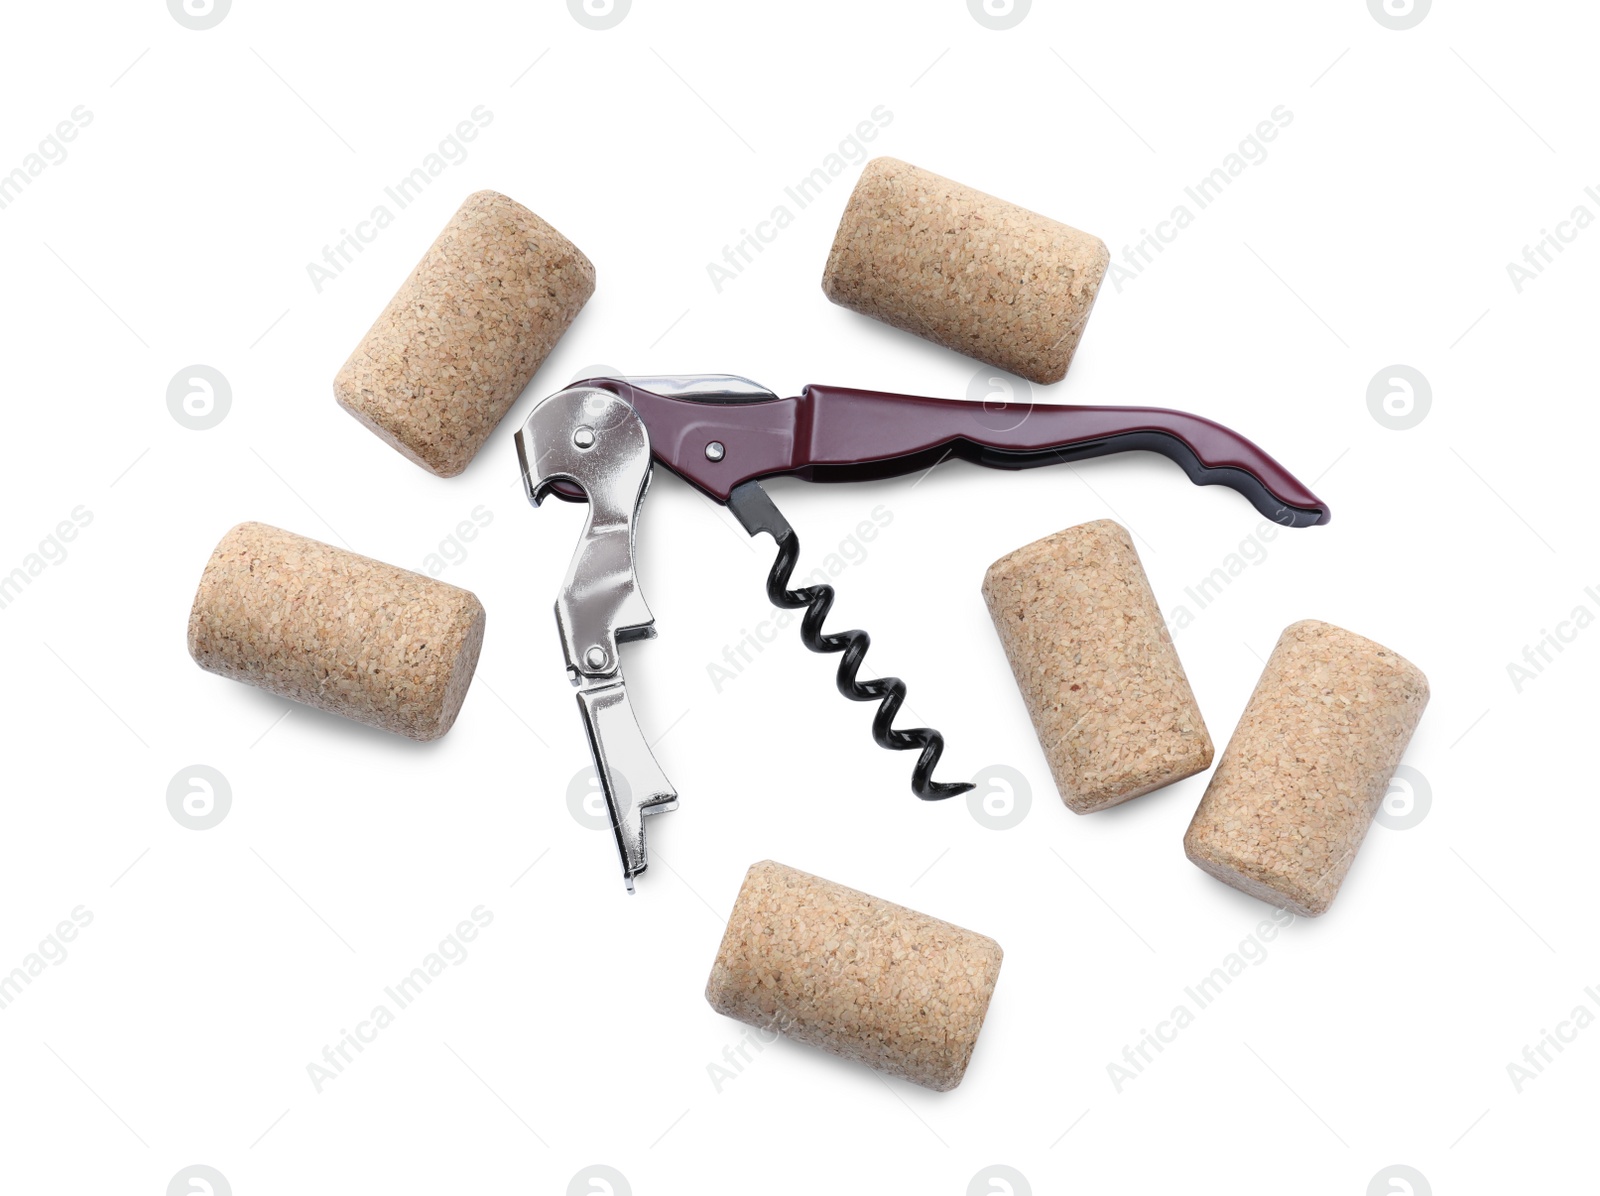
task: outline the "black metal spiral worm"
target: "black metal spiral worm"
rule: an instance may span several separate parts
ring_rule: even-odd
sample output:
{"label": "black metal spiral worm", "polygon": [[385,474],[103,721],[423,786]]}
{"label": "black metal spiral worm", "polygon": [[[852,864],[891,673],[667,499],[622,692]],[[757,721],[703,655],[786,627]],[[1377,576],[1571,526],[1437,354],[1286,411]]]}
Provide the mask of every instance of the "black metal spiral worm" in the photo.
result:
{"label": "black metal spiral worm", "polygon": [[942,735],[932,728],[894,729],[892,724],[907,694],[906,686],[897,676],[861,681],[857,675],[870,645],[870,636],[860,629],[824,634],[821,629],[835,599],[835,589],[826,583],[791,591],[787,587],[799,557],[799,537],[790,527],[773,532],[779,550],[765,585],[770,602],[788,609],[806,608],[799,633],[806,647],[816,653],[843,652],[836,679],[840,694],[854,701],[880,701],[872,726],[873,739],[882,748],[900,751],[921,749],[912,774],[912,789],[924,801],[942,800],[972,790],[972,783],[940,783],[930,779],[945,747]]}

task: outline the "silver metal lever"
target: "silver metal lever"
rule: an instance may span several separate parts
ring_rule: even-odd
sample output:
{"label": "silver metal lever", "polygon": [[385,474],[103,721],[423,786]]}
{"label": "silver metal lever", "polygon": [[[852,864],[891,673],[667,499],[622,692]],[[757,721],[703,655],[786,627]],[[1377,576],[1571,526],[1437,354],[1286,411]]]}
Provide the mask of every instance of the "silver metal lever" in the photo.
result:
{"label": "silver metal lever", "polygon": [[579,385],[549,396],[537,405],[515,437],[525,490],[536,507],[558,480],[577,484],[587,495],[587,522],[554,608],[569,677],[574,686],[601,788],[606,800],[628,890],[648,864],[643,816],[676,808],[678,795],[657,764],[629,703],[618,651],[619,644],[654,636],[653,617],[638,587],[635,566],[635,537],[638,514],[652,478],[649,433],[630,404],[608,391]]}

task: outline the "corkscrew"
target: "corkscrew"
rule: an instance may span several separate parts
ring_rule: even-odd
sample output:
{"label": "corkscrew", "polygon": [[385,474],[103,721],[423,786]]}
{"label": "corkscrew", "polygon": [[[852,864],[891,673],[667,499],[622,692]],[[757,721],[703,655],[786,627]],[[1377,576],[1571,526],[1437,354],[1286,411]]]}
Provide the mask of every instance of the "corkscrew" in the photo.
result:
{"label": "corkscrew", "polygon": [[802,643],[814,653],[843,653],[837,672],[838,692],[854,701],[879,701],[871,731],[877,745],[890,750],[921,750],[913,770],[912,790],[922,800],[939,800],[970,791],[972,783],[935,783],[930,777],[943,752],[943,737],[932,728],[894,729],[892,723],[906,697],[906,686],[898,677],[884,677],[863,682],[857,677],[871,640],[865,631],[855,630],[826,634],[821,630],[834,601],[835,589],[824,582],[794,592],[787,587],[799,557],[799,538],[758,482],[750,481],[733,489],[727,505],[750,535],[771,534],[779,549],[766,584],[769,600],[777,607],[806,610],[801,626]]}
{"label": "corkscrew", "polygon": [[874,741],[890,750],[917,752],[911,788],[923,800],[940,800],[971,790],[972,785],[932,780],[943,750],[943,736],[930,728],[896,729],[893,724],[907,693],[900,678],[859,679],[870,638],[864,631],[824,632],[835,591],[827,584],[788,589],[800,553],[799,538],[759,482],[784,475],[815,482],[874,480],[924,470],[951,456],[991,468],[1020,469],[1133,450],[1154,451],[1175,461],[1196,485],[1222,484],[1240,492],[1264,515],[1289,528],[1327,523],[1329,509],[1289,472],[1245,437],[1200,416],[1159,408],[989,404],[812,385],[790,399],[732,374],[588,379],[541,400],[515,436],[527,496],[536,507],[548,495],[589,504],[588,517],[555,609],[559,634],[630,891],[648,863],[644,817],[675,808],[678,796],[659,766],[628,702],[618,645],[654,635],[654,620],[636,582],[634,549],[638,515],[657,461],[730,510],[750,535],[770,534],[778,550],[765,587],[774,605],[803,611],[800,636],[810,651],[842,654],[836,677],[839,692],[850,700],[879,703],[871,725]]}

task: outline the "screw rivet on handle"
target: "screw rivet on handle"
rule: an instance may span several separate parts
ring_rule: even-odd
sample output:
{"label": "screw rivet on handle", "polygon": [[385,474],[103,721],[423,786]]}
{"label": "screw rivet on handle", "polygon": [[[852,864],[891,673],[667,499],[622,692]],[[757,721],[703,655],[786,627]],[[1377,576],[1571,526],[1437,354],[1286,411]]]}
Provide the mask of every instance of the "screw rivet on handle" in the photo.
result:
{"label": "screw rivet on handle", "polygon": [[715,462],[721,461],[725,454],[725,446],[719,441],[712,441],[705,447],[705,454],[708,460]]}

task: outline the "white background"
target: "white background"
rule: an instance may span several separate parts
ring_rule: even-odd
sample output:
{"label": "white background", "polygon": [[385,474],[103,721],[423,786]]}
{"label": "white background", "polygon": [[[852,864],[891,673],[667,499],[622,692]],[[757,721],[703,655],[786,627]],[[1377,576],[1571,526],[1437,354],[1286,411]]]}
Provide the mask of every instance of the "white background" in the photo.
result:
{"label": "white background", "polygon": [[[79,505],[93,521],[0,615],[7,678],[0,971],[20,965],[78,905],[94,920],[0,1015],[6,1190],[160,1194],[191,1163],[215,1167],[237,1192],[590,1191],[589,1165],[615,1167],[633,1192],[989,1191],[988,1165],[1015,1167],[1033,1190],[1365,1193],[1393,1163],[1415,1167],[1437,1193],[1570,1190],[1591,1165],[1600,1030],[1586,1030],[1518,1093],[1506,1069],[1600,984],[1592,927],[1592,676],[1600,631],[1584,630],[1519,693],[1506,669],[1600,584],[1592,537],[1594,267],[1600,232],[1585,231],[1520,294],[1505,269],[1600,183],[1592,125],[1592,5],[1443,3],[1409,31],[1386,29],[1360,0],[1291,5],[1042,3],[1012,30],[986,29],[959,0],[790,6],[642,1],[612,30],[586,29],[559,3],[393,4],[242,0],[203,33],[147,1],[7,6],[0,91],[0,169],[9,171],[80,104],[94,119],[0,216],[7,403],[0,572],[17,567]],[[707,666],[763,619],[771,545],[659,470],[640,531],[640,572],[660,637],[625,652],[631,693],[682,807],[649,823],[652,868],[628,898],[610,841],[569,814],[567,786],[589,761],[549,613],[582,512],[521,498],[511,434],[536,401],[585,369],[743,372],[788,395],[812,381],[962,398],[979,365],[829,305],[817,283],[861,157],[720,294],[706,269],[881,104],[894,116],[872,146],[1102,235],[1118,258],[1281,104],[1294,116],[1275,142],[1138,277],[1103,291],[1069,378],[1036,401],[1170,405],[1212,416],[1258,441],[1331,503],[1331,526],[1282,534],[1203,611],[1184,597],[1261,523],[1246,501],[1143,454],[1008,475],[950,462],[918,481],[769,488],[803,538],[805,574],[881,504],[893,522],[841,576],[835,625],[872,631],[871,669],[907,679],[910,717],[945,732],[947,780],[1006,764],[1027,778],[1032,808],[1010,831],[909,794],[910,756],[882,751],[793,627],[718,693]],[[1434,697],[1406,758],[1432,789],[1432,809],[1409,831],[1375,827],[1330,914],[1295,924],[1122,1092],[1106,1070],[1271,912],[1192,868],[1179,843],[1205,776],[1086,818],[1060,805],[977,590],[994,558],[1062,527],[1109,515],[1131,527],[1163,609],[1196,614],[1175,639],[1220,753],[1281,628],[1306,616],[1336,622],[1397,649],[1429,674]],[[184,627],[200,567],[229,525],[260,519],[415,569],[480,505],[493,519],[443,578],[476,591],[490,613],[481,667],[455,730],[423,747],[201,673],[185,654]],[[784,1041],[716,1090],[707,1070],[743,1030],[706,1006],[702,988],[744,869],[767,856],[994,935],[1008,953],[986,1027],[962,1087],[936,1095]],[[550,219],[596,262],[598,292],[467,474],[441,481],[400,458],[334,405],[332,375],[463,196],[498,188]],[[480,904],[495,920],[434,985],[319,1095],[306,1068]],[[494,120],[448,171],[319,294],[305,269],[480,104]],[[214,830],[189,830],[167,812],[168,781],[198,763],[227,776],[233,807]],[[1412,430],[1391,430],[1368,411],[1368,382],[1398,362],[1428,378],[1433,407]],[[195,432],[167,412],[168,381],[198,362],[232,383],[228,418]]]}

